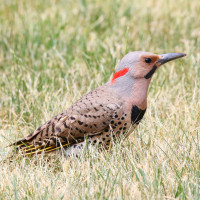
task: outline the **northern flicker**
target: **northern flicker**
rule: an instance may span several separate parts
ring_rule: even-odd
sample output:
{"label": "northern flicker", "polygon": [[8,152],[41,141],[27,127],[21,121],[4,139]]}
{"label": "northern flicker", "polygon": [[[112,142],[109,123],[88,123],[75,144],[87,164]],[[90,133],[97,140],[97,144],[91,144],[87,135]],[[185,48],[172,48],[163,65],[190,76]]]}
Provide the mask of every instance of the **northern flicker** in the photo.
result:
{"label": "northern flicker", "polygon": [[186,56],[184,53],[170,53],[159,55],[147,52],[137,51],[135,52],[131,52],[124,56],[118,65],[115,73],[112,79],[105,84],[86,94],[65,111],[46,122],[26,137],[14,143],[17,149],[21,151],[23,155],[30,155],[43,152],[48,153],[61,148],[64,149],[67,155],[74,154],[78,154],[83,149],[86,142],[91,145],[100,145],[104,147],[108,147],[112,141],[121,136],[124,135],[128,136],[143,117],[147,108],[147,94],[149,85],[153,75],[160,66],[165,63],[178,58]]}

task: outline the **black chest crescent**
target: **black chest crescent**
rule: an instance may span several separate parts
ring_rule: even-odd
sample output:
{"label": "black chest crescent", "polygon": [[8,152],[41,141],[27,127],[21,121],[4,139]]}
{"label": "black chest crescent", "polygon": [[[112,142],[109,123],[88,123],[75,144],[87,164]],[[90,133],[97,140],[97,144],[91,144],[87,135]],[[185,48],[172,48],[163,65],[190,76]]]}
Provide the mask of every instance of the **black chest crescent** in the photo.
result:
{"label": "black chest crescent", "polygon": [[135,105],[132,106],[131,115],[131,121],[132,125],[135,124],[139,124],[139,123],[143,117],[146,111],[146,110],[147,109],[143,110],[139,108]]}

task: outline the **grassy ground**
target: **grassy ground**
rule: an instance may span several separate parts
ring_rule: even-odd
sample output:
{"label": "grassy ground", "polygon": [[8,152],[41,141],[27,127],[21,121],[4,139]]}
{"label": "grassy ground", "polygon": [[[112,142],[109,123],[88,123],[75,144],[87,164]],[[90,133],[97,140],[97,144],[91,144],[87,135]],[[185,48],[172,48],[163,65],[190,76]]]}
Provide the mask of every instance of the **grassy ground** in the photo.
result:
{"label": "grassy ground", "polygon": [[[0,5],[0,166],[0,199],[146,199],[200,199],[200,193],[200,77],[200,5],[199,0],[158,0],[136,0],[111,1],[89,0],[72,0],[68,1],[60,0],[40,0],[36,1],[18,0],[1,0]],[[85,93],[109,80],[119,59],[126,53],[135,50],[144,50],[156,53],[179,52],[184,52],[188,54],[186,58],[167,64],[155,74],[149,92],[148,109],[143,121],[127,140],[115,146],[110,152],[98,152],[95,148],[77,158],[71,158],[66,160],[56,155],[49,159],[39,156],[33,159],[16,159],[11,163],[2,161],[10,154],[6,145],[26,135],[48,119],[64,110]]]}

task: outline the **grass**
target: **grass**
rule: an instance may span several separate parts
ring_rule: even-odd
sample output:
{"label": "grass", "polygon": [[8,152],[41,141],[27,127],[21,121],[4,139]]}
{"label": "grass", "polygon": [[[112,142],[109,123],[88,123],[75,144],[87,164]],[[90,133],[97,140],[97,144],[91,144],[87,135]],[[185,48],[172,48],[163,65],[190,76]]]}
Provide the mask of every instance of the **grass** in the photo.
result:
{"label": "grass", "polygon": [[[200,5],[198,0],[162,0],[158,1],[152,0],[146,1],[112,0],[108,1],[90,0],[47,0],[30,1],[22,0],[1,0],[0,7],[0,132],[0,199],[176,199],[200,199],[200,107],[200,14]],[[129,138],[121,143],[116,143],[110,152],[99,152],[95,149],[87,151],[79,158],[72,158],[66,159],[53,154],[51,158],[41,156],[31,159],[16,159],[11,163],[3,160],[11,154],[6,146],[29,133],[42,123],[64,110],[84,94],[109,80],[118,62],[128,51],[143,50],[160,54],[170,52],[184,52],[188,54],[186,58],[169,63],[162,67],[155,75],[150,86],[148,100],[148,109],[142,122]]]}

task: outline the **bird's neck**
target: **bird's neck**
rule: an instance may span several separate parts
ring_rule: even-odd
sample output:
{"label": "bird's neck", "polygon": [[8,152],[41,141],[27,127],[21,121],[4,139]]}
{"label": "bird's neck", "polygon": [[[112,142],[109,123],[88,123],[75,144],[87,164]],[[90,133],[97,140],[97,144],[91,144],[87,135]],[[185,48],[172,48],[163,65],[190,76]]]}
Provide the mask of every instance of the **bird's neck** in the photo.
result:
{"label": "bird's neck", "polygon": [[[112,90],[113,91],[114,91],[116,95],[123,99],[126,105],[127,109],[131,109],[133,105],[135,105],[139,108],[143,110],[145,110],[147,107],[147,94],[150,82],[151,79],[129,79],[127,82],[124,78],[123,82],[122,80],[116,80],[116,83],[111,85],[110,85]],[[107,83],[109,84],[111,83]]]}
{"label": "bird's neck", "polygon": [[141,109],[144,110],[147,108],[147,95],[150,82],[150,80],[142,79],[135,79],[132,89],[132,92],[128,101],[128,104],[130,104],[130,106],[135,105]]}

